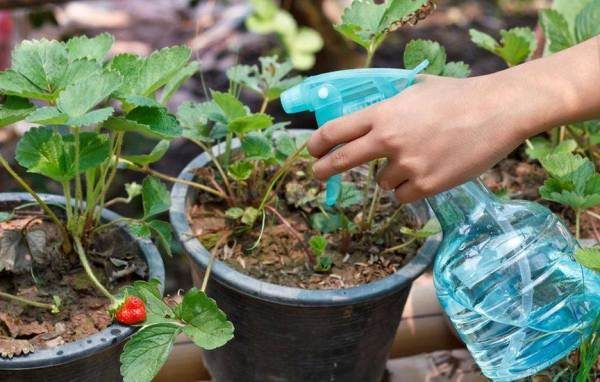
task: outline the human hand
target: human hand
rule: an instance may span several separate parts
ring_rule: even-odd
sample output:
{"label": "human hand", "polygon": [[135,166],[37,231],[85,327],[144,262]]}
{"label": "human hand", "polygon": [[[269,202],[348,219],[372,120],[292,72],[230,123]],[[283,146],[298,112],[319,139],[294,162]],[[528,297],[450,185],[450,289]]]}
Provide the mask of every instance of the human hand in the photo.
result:
{"label": "human hand", "polygon": [[[441,192],[477,176],[500,160],[521,143],[528,135],[513,125],[516,121],[510,117],[512,104],[503,98],[496,79],[492,80],[489,76],[464,79],[455,79],[431,76],[420,76],[418,83],[393,98],[326,124],[314,133],[308,142],[308,151],[318,159],[313,167],[315,177],[321,180],[379,158],[387,158],[387,163],[377,176],[378,184],[385,190],[395,189],[395,196],[402,202],[409,202]],[[341,148],[331,151],[334,147],[341,144]]]}

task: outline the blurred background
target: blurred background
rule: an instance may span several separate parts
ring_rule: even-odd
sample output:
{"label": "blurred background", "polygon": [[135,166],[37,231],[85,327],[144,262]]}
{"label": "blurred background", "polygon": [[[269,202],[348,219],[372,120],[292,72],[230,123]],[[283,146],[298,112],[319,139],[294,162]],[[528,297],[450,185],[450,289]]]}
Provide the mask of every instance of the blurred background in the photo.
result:
{"label": "blurred background", "polygon": [[[106,31],[117,37],[111,54],[129,52],[144,55],[155,49],[176,44],[188,44],[202,65],[202,74],[194,76],[171,101],[173,108],[187,100],[202,101],[209,89],[227,89],[226,69],[237,63],[256,64],[258,56],[271,54],[288,55],[293,49],[272,33],[260,34],[247,28],[245,21],[252,13],[252,2],[240,0],[108,0],[86,1],[0,0],[0,70],[10,66],[10,50],[21,40],[38,38],[63,39],[82,34],[92,36]],[[549,5],[547,0],[439,0],[433,14],[413,27],[405,27],[390,36],[375,57],[373,67],[402,67],[403,47],[409,39],[420,38],[436,40],[446,48],[449,60],[465,62],[471,66],[474,76],[489,73],[505,68],[501,59],[475,46],[470,40],[468,32],[472,27],[497,36],[499,30],[519,26],[536,27],[537,11]],[[319,34],[324,44],[311,58],[295,65],[303,75],[344,68],[359,67],[365,58],[363,52],[341,38],[331,25],[339,21],[343,9],[351,0],[282,0],[279,4],[282,11],[289,13],[298,25],[310,28]],[[157,170],[175,176],[199,152],[196,146],[181,140],[173,142],[167,156],[155,166]],[[167,261],[169,281],[166,288],[170,292],[191,286],[187,261],[182,255]],[[16,141],[26,127],[23,123],[0,130],[0,149],[5,158],[13,158]],[[22,173],[36,189],[51,193],[59,193],[59,188],[40,177]],[[139,180],[138,173],[120,172],[113,188],[111,197],[123,193],[123,183]],[[0,191],[16,191],[20,190],[5,173],[0,172]],[[315,124],[309,115],[292,120],[292,128],[314,128]],[[141,210],[140,204],[134,204],[116,208],[118,213],[133,214]],[[155,142],[145,142],[136,137],[135,151],[149,151]],[[279,120],[286,119],[279,105],[274,103],[268,111]],[[260,100],[247,93],[246,98],[250,104],[258,104]]]}

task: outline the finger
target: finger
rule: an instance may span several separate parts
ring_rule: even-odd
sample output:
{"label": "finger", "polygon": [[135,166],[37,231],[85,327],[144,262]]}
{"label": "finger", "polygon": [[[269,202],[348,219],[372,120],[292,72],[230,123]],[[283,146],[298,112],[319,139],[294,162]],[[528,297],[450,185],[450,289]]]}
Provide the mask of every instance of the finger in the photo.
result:
{"label": "finger", "polygon": [[377,181],[380,186],[383,190],[390,190],[395,189],[402,183],[406,181],[409,177],[408,171],[396,162],[391,160],[386,163],[384,168],[380,171],[377,177]]}
{"label": "finger", "polygon": [[307,144],[307,149],[312,156],[319,158],[325,155],[338,145],[357,139],[367,134],[371,128],[369,121],[369,115],[364,113],[364,109],[360,111],[353,113],[347,116],[336,119],[326,124],[313,133]]}
{"label": "finger", "polygon": [[410,203],[421,199],[425,197],[430,196],[428,192],[423,189],[423,188],[418,186],[414,181],[410,180],[403,183],[395,189],[395,195],[398,201],[402,203]]}
{"label": "finger", "polygon": [[313,168],[314,176],[319,179],[323,180],[328,178],[333,175],[340,173],[359,166],[364,163],[380,158],[382,155],[377,146],[371,142],[371,138],[367,135],[342,146],[328,154],[314,163]]}

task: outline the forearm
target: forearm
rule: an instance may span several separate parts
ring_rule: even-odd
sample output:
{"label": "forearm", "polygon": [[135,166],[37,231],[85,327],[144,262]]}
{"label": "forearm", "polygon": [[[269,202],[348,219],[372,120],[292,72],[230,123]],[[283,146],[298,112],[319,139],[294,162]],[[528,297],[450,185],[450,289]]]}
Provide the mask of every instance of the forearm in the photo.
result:
{"label": "forearm", "polygon": [[523,139],[565,124],[600,117],[600,37],[596,37],[567,50],[488,76],[489,82],[495,84],[498,92],[494,97],[497,103],[499,97],[502,101],[503,113],[506,119],[506,126],[515,126],[515,132]]}

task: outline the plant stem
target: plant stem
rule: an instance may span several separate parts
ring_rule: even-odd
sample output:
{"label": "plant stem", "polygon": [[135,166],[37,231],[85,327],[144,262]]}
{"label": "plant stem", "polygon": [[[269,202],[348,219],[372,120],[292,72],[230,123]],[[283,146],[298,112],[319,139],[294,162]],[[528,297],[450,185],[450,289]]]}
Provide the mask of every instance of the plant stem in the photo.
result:
{"label": "plant stem", "polygon": [[371,67],[372,62],[376,49],[373,42],[367,50],[367,56],[365,64],[365,66],[363,67],[367,68]]}
{"label": "plant stem", "polygon": [[119,203],[123,203],[125,204],[130,202],[129,198],[121,197],[116,197],[105,203],[105,208],[107,208],[111,206]]}
{"label": "plant stem", "polygon": [[398,251],[400,249],[404,248],[408,246],[416,241],[416,238],[412,238],[407,241],[406,242],[396,246],[385,249],[381,254],[390,253]]}
{"label": "plant stem", "polygon": [[72,249],[71,242],[67,231],[64,225],[57,216],[32,188],[28,185],[26,181],[18,175],[2,155],[0,153],[0,163],[6,170],[10,174],[12,178],[16,180],[19,185],[28,192],[46,213],[51,220],[57,225],[61,231],[63,238],[63,249],[65,253],[70,253]]}
{"label": "plant stem", "polygon": [[580,225],[581,209],[575,209],[575,219],[576,219],[575,223],[576,239],[579,240],[580,238]]}
{"label": "plant stem", "polygon": [[95,275],[84,250],[79,237],[75,236],[74,241],[76,250],[79,256],[79,259],[87,275],[92,282],[101,293],[105,296],[113,303],[115,302],[115,298],[102,284]]}
{"label": "plant stem", "polygon": [[296,159],[306,147],[307,143],[304,143],[301,147],[296,150],[293,154],[289,156],[276,173],[274,174],[269,183],[269,186],[264,194],[260,204],[258,208],[259,211],[263,209],[270,198],[271,192],[275,186],[275,185],[283,175],[287,173],[289,169]]}
{"label": "plant stem", "polygon": [[76,175],[75,180],[75,213],[77,224],[78,234],[83,231],[82,227],[78,227],[81,223],[79,217],[80,212],[81,214],[83,199],[82,184],[80,172],[80,131],[79,127],[72,127],[72,132],[74,136],[75,146],[75,171]]}
{"label": "plant stem", "polygon": [[115,158],[113,166],[110,170],[110,174],[107,180],[102,185],[102,190],[99,197],[96,201],[99,207],[96,211],[96,215],[95,220],[97,223],[100,219],[101,211],[103,210],[107,193],[116,175],[118,165],[118,161],[121,153],[123,140],[124,136],[124,132],[117,132],[116,140],[113,153]]}
{"label": "plant stem", "polygon": [[34,301],[0,291],[0,298],[2,298],[18,302],[22,304],[31,306],[48,310],[52,311],[56,311],[60,308],[54,304],[48,304]]}
{"label": "plant stem", "polygon": [[361,211],[361,219],[360,228],[363,232],[367,226],[368,212],[367,208],[369,204],[369,185],[373,182],[370,182],[374,179],[375,167],[376,161],[370,161],[368,168],[368,177],[366,182],[364,182],[363,197],[363,201]]}
{"label": "plant stem", "polygon": [[205,273],[203,279],[201,290],[203,292],[205,292],[212,269],[213,264],[216,257],[216,254],[220,246],[222,245],[229,239],[230,233],[228,232],[221,237],[217,242],[211,252]]}
{"label": "plant stem", "polygon": [[232,199],[233,197],[231,187],[227,176],[223,169],[223,168],[211,149],[202,142],[194,139],[189,139],[205,151],[217,169],[221,176],[227,192]]}
{"label": "plant stem", "polygon": [[259,113],[264,113],[266,110],[268,106],[269,102],[268,98],[265,96],[263,96],[263,100],[261,105]]}
{"label": "plant stem", "polygon": [[154,176],[167,181],[174,183],[179,183],[183,184],[199,189],[203,191],[214,195],[226,200],[229,198],[225,193],[217,190],[208,186],[195,182],[177,178],[159,172],[148,167],[141,167],[131,164],[128,168],[132,170]]}
{"label": "plant stem", "polygon": [[62,184],[64,197],[65,197],[65,207],[67,215],[67,227],[70,232],[72,230],[73,220],[74,220],[73,213],[72,199],[71,198],[70,184],[68,181],[64,181],[60,184]]}
{"label": "plant stem", "polygon": [[398,207],[394,212],[385,222],[379,229],[379,232],[385,232],[395,220],[403,209],[402,207]]}
{"label": "plant stem", "polygon": [[374,193],[369,210],[366,222],[366,227],[371,227],[373,216],[377,205],[378,205],[381,195],[381,190],[378,184],[377,186],[376,184]]}

